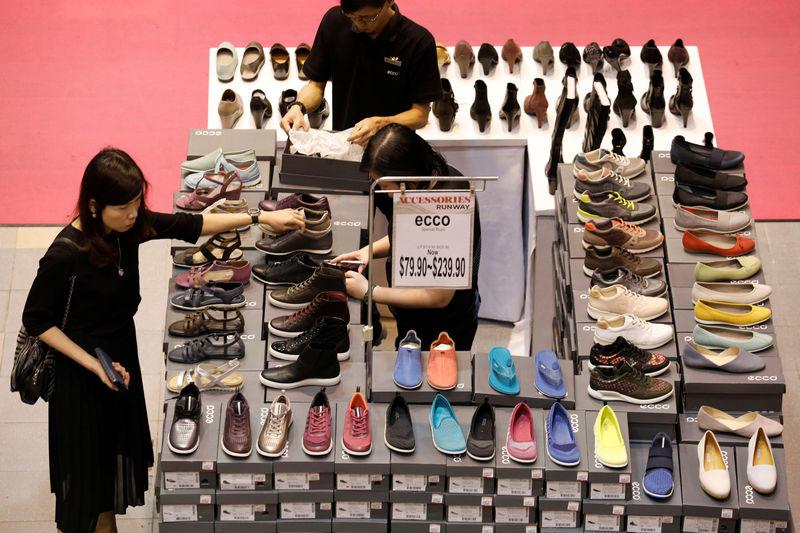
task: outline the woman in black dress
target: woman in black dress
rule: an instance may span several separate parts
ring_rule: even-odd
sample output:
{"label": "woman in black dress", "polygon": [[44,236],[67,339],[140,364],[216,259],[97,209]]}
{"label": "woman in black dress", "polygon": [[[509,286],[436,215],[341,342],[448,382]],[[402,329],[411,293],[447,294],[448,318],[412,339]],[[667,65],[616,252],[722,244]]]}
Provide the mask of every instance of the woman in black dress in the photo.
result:
{"label": "woman in black dress", "polygon": [[[84,172],[75,219],[60,232],[41,260],[23,312],[23,323],[29,334],[37,336],[60,353],[56,365],[55,390],[49,404],[49,447],[51,490],[56,496],[56,524],[65,533],[116,532],[115,514],[124,514],[128,506],[142,505],[148,485],[148,468],[153,465],[153,445],[148,424],[133,318],[141,301],[138,256],[138,245],[150,239],[175,238],[195,243],[201,235],[210,235],[251,224],[250,214],[165,214],[148,211],[144,200],[148,185],[137,165],[124,151],[106,148],[93,158]],[[93,352],[98,346],[110,355],[129,388],[129,393],[116,392]],[[260,213],[257,220],[282,230],[305,226],[301,216],[289,210]],[[66,326],[60,330],[73,272],[76,276]]]}

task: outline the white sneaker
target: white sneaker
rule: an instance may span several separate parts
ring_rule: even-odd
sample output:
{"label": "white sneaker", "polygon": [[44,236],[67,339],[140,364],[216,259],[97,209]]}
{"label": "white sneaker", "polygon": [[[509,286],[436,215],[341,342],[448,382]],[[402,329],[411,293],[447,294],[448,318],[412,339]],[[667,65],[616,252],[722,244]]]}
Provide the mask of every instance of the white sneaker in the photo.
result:
{"label": "white sneaker", "polygon": [[645,350],[655,349],[673,340],[673,328],[670,324],[650,323],[631,314],[627,314],[609,318],[598,318],[594,336],[594,342],[604,345],[612,344],[619,335],[635,346]]}
{"label": "white sneaker", "polygon": [[591,287],[588,308],[588,315],[595,319],[603,317],[612,317],[629,313],[634,315],[644,320],[654,319],[668,311],[670,302],[664,298],[643,296],[633,292],[621,285],[614,285],[603,288],[596,286]]}

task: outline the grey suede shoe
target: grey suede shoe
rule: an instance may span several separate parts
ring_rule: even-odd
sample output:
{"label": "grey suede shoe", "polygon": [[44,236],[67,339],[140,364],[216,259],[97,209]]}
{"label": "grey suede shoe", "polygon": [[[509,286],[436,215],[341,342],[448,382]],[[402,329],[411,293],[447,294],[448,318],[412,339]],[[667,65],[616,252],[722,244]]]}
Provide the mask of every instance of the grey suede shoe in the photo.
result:
{"label": "grey suede shoe", "polygon": [[217,76],[220,81],[227,82],[231,81],[235,74],[238,61],[238,55],[236,49],[232,43],[226,41],[221,43],[217,48],[216,61],[216,70]]}
{"label": "grey suede shoe", "polygon": [[701,346],[689,340],[684,347],[682,354],[683,363],[688,366],[696,368],[708,368],[733,373],[747,373],[759,371],[766,367],[761,357],[736,347],[728,348],[720,352]]}
{"label": "grey suede shoe", "polygon": [[745,212],[741,211],[719,211],[714,209],[703,207],[687,207],[679,204],[676,209],[676,215],[674,221],[674,227],[680,231],[693,230],[703,230],[718,233],[732,233],[740,231],[748,227],[752,221],[751,216]]}

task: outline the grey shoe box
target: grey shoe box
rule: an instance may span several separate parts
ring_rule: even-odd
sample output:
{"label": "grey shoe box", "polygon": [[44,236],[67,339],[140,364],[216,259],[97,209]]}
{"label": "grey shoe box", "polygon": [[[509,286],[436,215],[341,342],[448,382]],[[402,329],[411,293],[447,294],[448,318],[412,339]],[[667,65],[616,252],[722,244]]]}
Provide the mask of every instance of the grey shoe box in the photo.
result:
{"label": "grey shoe box", "polygon": [[[477,461],[465,453],[457,456],[447,454],[446,461],[446,471],[448,492],[456,494],[482,495],[495,494],[495,458],[498,452],[495,452],[495,457],[488,461]],[[470,406],[453,406],[454,412],[466,440],[469,436],[472,418],[477,408]],[[499,427],[496,421],[496,436],[497,438]],[[496,437],[494,446],[498,449]]]}
{"label": "grey shoe box", "polygon": [[440,521],[427,521],[423,522],[414,520],[391,519],[391,529],[392,533],[447,533],[447,523]]}
{"label": "grey shoe box", "polygon": [[332,521],[332,531],[335,533],[384,533],[388,531],[388,521],[385,519],[346,519],[334,518]]}
{"label": "grey shoe box", "polygon": [[651,161],[652,169],[655,174],[661,173],[674,175],[676,165],[671,160],[670,151],[653,151],[651,155]]}
{"label": "grey shoe box", "polygon": [[[578,346],[577,350],[578,358],[584,361],[589,359],[591,354],[591,347],[595,344],[594,337],[596,328],[596,324],[592,323],[581,323],[577,325],[577,334]],[[676,341],[672,340],[664,345],[654,349],[646,351],[658,353],[673,361],[678,361],[678,350]]]}
{"label": "grey shoe box", "polygon": [[[590,287],[591,277],[585,274],[584,269],[584,259],[579,259],[570,259],[569,262],[570,277],[572,281],[571,286],[573,292],[588,294]],[[652,278],[655,279],[666,281],[665,268],[663,259],[659,257],[655,257],[661,264],[662,268],[660,273]],[[577,301],[573,303],[577,306]],[[583,315],[586,315],[585,310]]]}
{"label": "grey shoe box", "polygon": [[[580,461],[578,465],[572,466],[563,466],[556,463],[547,455],[546,443],[540,453],[545,453],[545,496],[539,500],[580,500],[586,497],[589,477],[589,463],[585,433],[587,431],[593,431],[586,424],[585,412],[581,410],[569,410],[571,425],[580,454]],[[547,416],[546,412],[543,416]]]}
{"label": "grey shoe box", "polygon": [[583,501],[583,510],[584,532],[625,531],[625,527],[626,523],[625,519],[626,501],[622,500],[612,500],[604,501],[588,499]]}
{"label": "grey shoe box", "polygon": [[[694,265],[698,262],[709,262],[730,259],[735,259],[735,257],[726,257],[710,253],[702,253],[686,251],[683,245],[682,238],[667,238],[665,242],[667,258],[670,263],[690,263]],[[747,257],[755,255],[758,249],[757,245],[755,251],[740,257]]]}
{"label": "grey shoe box", "polygon": [[[170,335],[168,329],[170,324],[182,321],[193,312],[179,310],[171,306],[167,306],[165,321],[165,335],[163,348],[165,355],[174,348],[180,346],[196,337],[179,337]],[[247,344],[261,339],[260,333],[261,313],[260,311],[245,307],[239,310],[243,316],[244,322],[244,329],[241,335],[246,344],[245,354],[248,355]],[[220,310],[211,310],[211,314],[216,317],[223,316],[224,311]],[[231,318],[236,317],[236,310],[228,310],[227,316]]]}
{"label": "grey shoe box", "polygon": [[319,533],[328,533],[332,532],[332,519],[299,519],[297,520],[279,520],[276,524],[276,529],[278,533],[306,533],[310,532]]}
{"label": "grey shoe box", "polygon": [[199,525],[206,522],[210,523],[214,522],[216,497],[213,489],[190,489],[178,491],[161,491],[159,497],[159,522],[171,526],[176,523],[187,522]]}
{"label": "grey shoe box", "polygon": [[405,491],[432,493],[443,493],[446,489],[446,456],[434,447],[432,439],[429,419],[430,405],[410,405],[409,409],[411,414],[416,448],[414,452],[408,455],[391,451],[392,495]]}
{"label": "grey shoe box", "polygon": [[173,422],[175,406],[175,400],[169,400],[165,402],[165,415],[162,447],[159,461],[160,471],[163,475],[160,493],[165,494],[172,491],[183,491],[187,489],[201,489],[207,491],[215,489],[217,480],[216,467],[221,421],[221,406],[217,398],[211,398],[200,394],[201,409],[199,433],[199,443],[197,449],[191,454],[176,454],[170,450],[168,444],[170,429]]}
{"label": "grey shoe box", "polygon": [[740,529],[743,533],[756,531],[756,526],[763,528],[758,530],[773,533],[781,533],[788,531],[789,523],[792,519],[789,502],[789,487],[787,476],[785,450],[773,448],[773,458],[777,472],[777,481],[775,491],[771,494],[766,495],[758,492],[749,484],[746,472],[749,458],[746,447],[738,447],[735,452],[736,458],[737,480],[738,484]]}
{"label": "grey shoe box", "polygon": [[288,520],[331,519],[333,515],[333,490],[278,490],[279,512],[279,523]]}
{"label": "grey shoe box", "polygon": [[507,496],[516,498],[540,496],[544,494],[544,483],[546,459],[547,458],[544,421],[547,413],[539,409],[533,409],[532,413],[537,449],[537,459],[532,463],[519,463],[509,457],[506,446],[509,425],[513,408],[498,408],[496,412],[497,442],[496,467],[495,474],[497,487],[496,491],[499,496]]}
{"label": "grey shoe box", "polygon": [[[286,451],[280,458],[272,459],[264,457],[262,460],[272,461],[272,465],[275,476],[274,483],[275,489],[281,493],[302,494],[329,494],[328,498],[332,497],[332,490],[334,486],[334,459],[331,453],[323,456],[312,456],[305,453],[302,448],[302,437],[304,432],[305,422],[310,403],[291,399],[293,419],[289,430],[288,443]],[[332,422],[336,416],[336,404],[331,400]],[[337,439],[336,425],[332,423],[332,440]],[[282,500],[280,501],[311,501],[313,500]],[[316,518],[327,518],[324,516],[316,516]]]}
{"label": "grey shoe box", "polygon": [[493,515],[494,497],[491,495],[461,494],[445,493],[446,517],[447,523],[488,523],[492,522]]}
{"label": "grey shoe box", "polygon": [[[241,311],[250,310],[262,310],[265,299],[263,285],[251,282],[243,287],[243,295],[245,298],[245,304],[239,308]],[[177,295],[182,295],[187,289],[179,287],[175,284],[175,279],[171,278],[168,285],[169,289],[168,299],[170,300]],[[196,311],[178,309],[168,302],[168,307],[182,313],[189,314]]]}
{"label": "grey shoe box", "polygon": [[[326,194],[331,210],[331,217],[333,226],[344,226],[355,227],[366,230],[368,226],[369,206],[369,198],[367,195],[345,194]],[[277,195],[277,199],[281,200],[293,193],[283,192]]]}
{"label": "grey shoe box", "polygon": [[543,497],[538,499],[539,513],[539,526],[542,533],[550,532],[569,533],[576,531],[582,532],[582,499],[554,499]]}
{"label": "grey shoe box", "polygon": [[272,179],[269,190],[270,194],[274,197],[279,194],[284,193],[306,193],[318,196],[332,194],[363,196],[369,187],[364,188],[360,180],[338,180],[335,182],[324,182],[312,177],[294,174],[290,175],[282,171],[281,163],[282,155],[279,155],[279,162],[272,174]]}
{"label": "grey shoe box", "polygon": [[513,406],[522,401],[526,402],[538,397],[539,393],[534,384],[535,369],[533,357],[523,356],[512,356],[520,388],[520,392],[515,395],[505,394],[497,391],[489,385],[489,377],[491,369],[488,353],[477,353],[472,356],[473,374],[473,393],[472,404],[479,405],[486,397],[493,406]]}
{"label": "grey shoe box", "polygon": [[353,490],[334,490],[334,516],[339,519],[360,520],[374,519],[387,520],[389,513],[389,495],[388,491]]}
{"label": "grey shoe box", "polygon": [[[269,334],[268,325],[272,319],[279,317],[291,315],[298,310],[280,308],[270,303],[268,299],[265,299],[265,303],[263,307],[261,330],[261,338],[266,339],[271,336],[270,342],[283,339]],[[348,309],[350,314],[351,336],[351,350],[353,345],[353,341],[360,338],[361,328],[361,302],[352,298],[348,297]],[[356,335],[353,329],[359,330]]]}
{"label": "grey shoe box", "polygon": [[672,197],[675,187],[674,169],[672,172],[666,173],[655,173],[654,178],[656,193],[659,197],[664,197],[665,200],[659,199],[660,205],[663,205],[662,201],[667,201],[671,202]]}
{"label": "grey shoe box", "polygon": [[[495,521],[494,533],[538,533],[538,526],[534,525],[519,523],[502,523]],[[536,516],[537,514],[535,509],[530,509],[530,514]],[[506,515],[513,517],[510,513],[514,512],[513,510],[511,511],[506,511]],[[524,518],[524,514],[519,514],[520,520]],[[531,518],[532,520],[536,520],[538,518]]]}
{"label": "grey shoe box", "polygon": [[[682,443],[698,443],[702,437],[705,431],[700,428],[697,419],[697,410],[679,414],[679,424]],[[746,447],[749,441],[749,437],[743,437],[732,433],[716,431],[714,433],[717,440],[721,446]],[[784,448],[783,435],[779,435],[772,437],[768,437],[773,448]],[[761,411],[760,414],[781,423],[781,413],[772,411]],[[725,411],[733,417],[737,417],[748,412],[746,411],[731,412]]]}
{"label": "grey shoe box", "polygon": [[157,522],[159,533],[215,533],[215,522],[180,522],[166,523],[160,520]]}
{"label": "grey shoe box", "polygon": [[[668,265],[668,273],[671,286],[687,287],[691,288],[696,281],[695,272],[695,262],[690,264],[684,263],[672,263]],[[734,283],[741,282],[751,282],[765,284],[766,282],[762,269],[752,277],[745,280],[740,280],[733,281]],[[717,257],[716,260],[725,260],[721,257]]]}
{"label": "grey shoe box", "polygon": [[251,148],[255,150],[257,160],[263,160],[274,161],[277,148],[277,134],[275,130],[269,129],[190,129],[187,151],[187,159],[193,160],[222,147],[223,153]]}
{"label": "grey shoe box", "polygon": [[757,372],[749,373],[732,373],[709,369],[699,369],[683,365],[684,391],[684,406],[687,411],[697,411],[703,404],[727,411],[743,411],[754,410],[781,411],[782,397],[786,390],[786,384],[782,370],[780,358],[770,357],[764,358],[765,368]]}
{"label": "grey shoe box", "polygon": [[[350,324],[348,329],[350,342],[349,357],[346,361],[362,363],[364,363],[364,349],[362,327],[360,324]],[[263,341],[265,345],[266,361],[270,363],[282,364],[288,361],[283,359],[279,359],[275,357],[269,352],[268,347],[274,342],[290,340],[286,338],[274,335],[268,332],[267,327],[268,322],[264,322],[264,327],[265,341]],[[340,361],[341,364],[345,361]]]}
{"label": "grey shoe box", "polygon": [[[583,246],[583,238],[585,231],[585,227],[583,223],[577,224],[569,224],[567,231],[569,244],[568,246],[570,258],[576,258],[583,259],[585,256],[585,249]],[[651,257],[664,258],[664,246],[660,246],[646,253],[636,254],[642,257]],[[651,228],[649,223],[644,226],[648,229],[660,229],[655,226]]]}
{"label": "grey shoe box", "polygon": [[445,495],[442,493],[420,492],[406,492],[395,490],[389,491],[390,503],[390,519],[394,528],[395,520],[434,521],[440,521],[445,520],[444,507],[444,499]]}
{"label": "grey shoe box", "polygon": [[283,152],[280,175],[283,182],[288,184],[309,185],[339,189],[362,191],[368,191],[370,183],[369,173],[359,170],[360,162],[304,155],[299,153],[291,153],[291,141],[287,141]]}
{"label": "grey shoe box", "polygon": [[626,510],[626,531],[647,531],[660,529],[662,533],[678,533],[680,530],[683,501],[681,489],[680,466],[678,456],[678,444],[673,440],[673,476],[674,486],[672,495],[665,499],[656,499],[651,497],[644,492],[642,484],[649,455],[649,446],[643,447],[631,447],[630,461],[632,468],[633,480],[631,484],[632,492],[632,497],[628,500]]}
{"label": "grey shoe box", "polygon": [[[339,402],[348,402],[359,386],[363,389],[365,382],[365,363],[346,361],[340,363],[341,380],[339,384],[326,387],[326,393],[331,404]],[[297,388],[287,390],[286,395],[293,402],[310,403],[320,390],[319,386],[302,386]],[[280,390],[267,386],[267,401],[270,402],[280,395]],[[272,362],[268,363],[269,368],[282,366],[291,362],[283,360],[280,364]],[[302,411],[301,436],[305,420],[306,411]]]}
{"label": "grey shoe box", "polygon": [[[373,403],[369,404],[370,424],[372,439],[372,451],[367,455],[362,456],[350,454],[344,449],[341,434],[344,430],[348,403],[341,402],[337,407],[336,425],[339,429],[340,437],[336,439],[335,444],[334,470],[336,477],[336,494],[343,494],[349,491],[369,491],[382,494],[389,490],[390,482],[390,450],[384,445],[385,417],[386,405]],[[378,495],[373,493],[373,499],[378,499]]]}
{"label": "grey shoe box", "polygon": [[536,506],[537,498],[532,496],[498,495],[494,497],[495,515],[495,524],[513,525],[518,526],[518,531],[525,532],[524,526],[536,524],[538,514]]}
{"label": "grey shoe box", "polygon": [[472,384],[471,351],[456,351],[458,371],[457,383],[454,389],[447,391],[436,390],[427,383],[427,362],[430,353],[426,350],[421,352],[423,381],[419,388],[412,390],[402,389],[393,382],[393,372],[397,351],[373,351],[372,362],[372,401],[383,403],[390,403],[398,391],[402,393],[403,397],[409,404],[418,403],[430,405],[438,393],[446,397],[451,404],[471,404],[473,396]]}
{"label": "grey shoe box", "polygon": [[217,492],[216,498],[218,522],[275,522],[278,517],[278,493],[274,491],[263,491]]}
{"label": "grey shoe box", "polygon": [[273,521],[269,522],[224,522],[218,521],[214,523],[214,533],[276,533],[277,529],[277,522]]}
{"label": "grey shoe box", "polygon": [[[598,413],[594,411],[586,411],[586,440],[589,457],[589,486],[587,498],[591,500],[628,500],[631,496],[631,474],[630,461],[623,468],[611,468],[603,465],[595,456],[595,443],[594,426]],[[629,454],[630,438],[628,430],[628,417],[625,411],[615,411],[618,420],[623,440],[626,444],[626,448]]]}
{"label": "grey shoe box", "polygon": [[[262,195],[268,193],[271,176],[273,175],[274,169],[274,163],[270,161],[260,160],[259,154],[257,152],[257,165],[259,170],[260,180],[257,184],[248,186],[243,191],[249,192],[260,192]],[[185,184],[184,179],[187,173],[182,173],[180,181],[179,191],[182,193],[187,193],[193,191]]]}
{"label": "grey shoe box", "polygon": [[739,511],[739,504],[736,480],[736,469],[734,447],[721,447],[721,451],[729,472],[731,483],[731,492],[727,499],[719,500],[707,494],[699,484],[699,467],[697,457],[697,446],[690,444],[679,444],[681,485],[683,500],[683,517],[682,531],[709,531],[713,525],[717,525],[716,533],[735,533]]}
{"label": "grey shoe box", "polygon": [[[590,317],[588,313],[589,295],[589,289],[582,291],[576,290],[572,292],[575,304],[575,316],[578,324],[585,323],[596,323],[596,319]],[[650,322],[663,323],[673,323],[672,309],[668,308],[667,312],[654,319],[649,320]]]}
{"label": "grey shoe box", "polygon": [[[675,325],[676,331],[692,331],[697,323],[695,319],[693,307],[691,310],[676,310],[674,314],[675,316]],[[751,330],[769,334],[775,337],[775,332],[772,319],[771,318],[765,322],[751,326],[739,326],[737,328],[744,330]],[[730,327],[737,327],[731,324]]]}

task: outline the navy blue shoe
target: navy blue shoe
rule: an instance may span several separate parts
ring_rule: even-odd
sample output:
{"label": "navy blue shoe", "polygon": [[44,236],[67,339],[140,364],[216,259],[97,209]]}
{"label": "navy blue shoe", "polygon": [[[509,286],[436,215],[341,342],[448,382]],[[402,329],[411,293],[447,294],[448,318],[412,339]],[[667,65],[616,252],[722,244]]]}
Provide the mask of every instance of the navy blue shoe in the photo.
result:
{"label": "navy blue shoe", "polygon": [[674,489],[672,444],[669,436],[662,432],[657,434],[654,438],[651,445],[645,473],[642,483],[643,489],[646,494],[657,499],[664,499],[669,498],[672,494]]}
{"label": "navy blue shoe", "polygon": [[676,164],[678,163],[694,165],[710,169],[729,169],[739,167],[743,162],[745,157],[742,152],[730,150],[724,150],[717,148],[687,142],[683,136],[676,136],[672,142],[670,155],[672,162]]}

